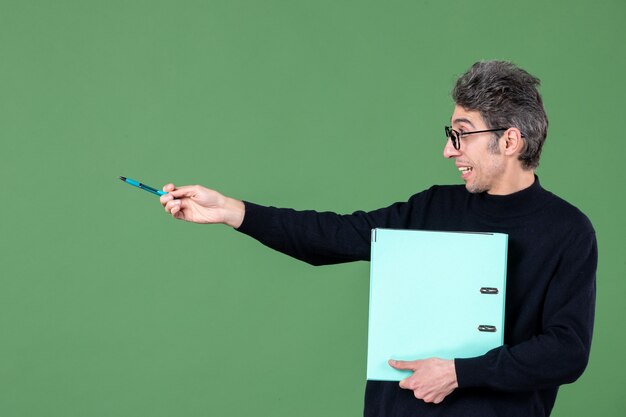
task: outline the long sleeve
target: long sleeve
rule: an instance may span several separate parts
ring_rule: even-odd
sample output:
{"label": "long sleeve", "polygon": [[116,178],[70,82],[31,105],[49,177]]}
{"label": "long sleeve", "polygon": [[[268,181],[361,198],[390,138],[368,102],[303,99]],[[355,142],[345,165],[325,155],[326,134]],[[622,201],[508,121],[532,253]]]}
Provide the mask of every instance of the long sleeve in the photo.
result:
{"label": "long sleeve", "polygon": [[399,202],[388,207],[368,212],[358,211],[351,214],[342,215],[331,212],[319,212],[311,210],[301,211],[285,208],[266,207],[249,202],[244,202],[246,210],[244,220],[238,231],[250,236],[271,248],[313,265],[324,265],[370,259],[371,230],[376,227],[409,228],[411,215],[424,197],[418,193],[407,202]]}
{"label": "long sleeve", "polygon": [[[542,331],[520,343],[497,348],[480,357],[465,359],[455,360],[459,387],[488,387],[505,391],[524,391],[554,387],[575,381],[583,372],[588,362],[592,337],[595,303],[595,274],[597,262],[597,244],[594,232],[588,232],[575,237],[572,243],[564,248],[546,292],[542,308],[541,325]],[[538,295],[527,295],[532,298]]]}

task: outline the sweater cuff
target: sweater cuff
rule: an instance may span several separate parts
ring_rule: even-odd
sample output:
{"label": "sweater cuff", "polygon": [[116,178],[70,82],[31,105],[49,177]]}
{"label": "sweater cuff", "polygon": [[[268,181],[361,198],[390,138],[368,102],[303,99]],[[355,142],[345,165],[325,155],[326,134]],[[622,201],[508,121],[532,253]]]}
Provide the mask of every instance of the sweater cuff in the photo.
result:
{"label": "sweater cuff", "polygon": [[458,358],[454,360],[458,386],[459,388],[478,387],[483,387],[487,385],[487,372],[488,366],[484,356],[478,356],[480,357],[468,358]]}
{"label": "sweater cuff", "polygon": [[268,220],[271,216],[271,208],[252,203],[247,201],[243,201],[245,209],[243,223],[235,230],[250,236],[257,236],[263,233],[264,229],[267,229],[268,224]]}

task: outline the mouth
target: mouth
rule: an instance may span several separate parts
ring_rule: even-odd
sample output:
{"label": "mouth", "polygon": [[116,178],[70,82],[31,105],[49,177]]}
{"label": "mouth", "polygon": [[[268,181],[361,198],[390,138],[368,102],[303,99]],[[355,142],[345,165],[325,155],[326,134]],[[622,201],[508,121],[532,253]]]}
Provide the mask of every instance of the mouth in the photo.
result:
{"label": "mouth", "polygon": [[473,167],[469,166],[457,166],[457,167],[461,174],[462,179],[467,180],[473,171]]}

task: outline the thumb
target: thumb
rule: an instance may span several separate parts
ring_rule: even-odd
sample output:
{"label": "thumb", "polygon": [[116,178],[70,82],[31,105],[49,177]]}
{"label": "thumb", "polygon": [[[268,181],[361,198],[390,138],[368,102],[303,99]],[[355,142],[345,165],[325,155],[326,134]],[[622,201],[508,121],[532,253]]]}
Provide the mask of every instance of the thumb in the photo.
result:
{"label": "thumb", "polygon": [[167,183],[169,184],[164,185],[162,189],[166,192],[170,192],[174,190],[175,189],[175,185],[171,183]]}
{"label": "thumb", "polygon": [[167,185],[171,185],[171,187],[165,186],[163,191],[167,191],[169,195],[175,198],[188,197],[193,197],[198,191],[198,186],[183,186],[175,188],[172,183]]}
{"label": "thumb", "polygon": [[410,370],[414,371],[417,369],[418,363],[420,361],[408,361],[394,360],[392,359],[388,361],[388,364],[392,367],[399,370]]}

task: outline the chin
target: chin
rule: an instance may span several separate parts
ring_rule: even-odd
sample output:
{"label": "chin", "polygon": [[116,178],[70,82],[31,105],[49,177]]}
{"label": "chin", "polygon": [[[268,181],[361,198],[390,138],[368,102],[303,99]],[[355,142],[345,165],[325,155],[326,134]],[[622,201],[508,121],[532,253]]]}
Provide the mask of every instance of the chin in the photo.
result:
{"label": "chin", "polygon": [[488,187],[486,187],[480,184],[472,183],[466,183],[465,186],[468,192],[473,193],[481,193],[487,191],[488,191]]}

